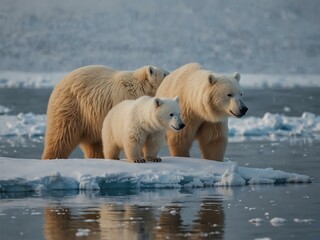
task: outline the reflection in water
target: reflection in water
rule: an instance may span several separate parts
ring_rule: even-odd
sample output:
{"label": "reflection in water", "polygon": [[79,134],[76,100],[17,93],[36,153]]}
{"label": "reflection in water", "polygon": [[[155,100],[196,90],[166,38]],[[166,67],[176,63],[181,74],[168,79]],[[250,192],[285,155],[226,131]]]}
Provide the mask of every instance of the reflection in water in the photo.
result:
{"label": "reflection in water", "polygon": [[153,209],[145,206],[144,207],[131,205],[105,205],[101,207],[101,217],[100,221],[101,233],[103,239],[133,239],[131,240],[140,239],[154,239],[154,233],[153,233],[156,222]]}
{"label": "reflection in water", "polygon": [[149,206],[145,204],[112,203],[102,203],[97,207],[93,208],[87,207],[66,207],[59,205],[45,208],[45,223],[44,230],[45,238],[49,240],[79,239],[80,235],[86,239],[128,239],[132,240],[141,239],[196,239],[207,238],[222,239],[224,234],[224,224],[225,218],[221,198],[213,198],[200,199],[194,201],[186,207],[185,202],[180,202],[174,201],[163,206]]}
{"label": "reflection in water", "polygon": [[[44,228],[45,238],[49,240],[54,240],[75,239],[82,233],[87,235],[87,239],[100,239],[100,230],[99,224],[97,220],[99,220],[99,211],[87,209],[83,212],[79,212],[73,213],[74,209],[70,208],[58,207],[51,208],[45,208],[44,215],[45,213],[45,224]],[[86,231],[80,231],[85,230]]]}
{"label": "reflection in water", "polygon": [[[192,224],[185,224],[181,212],[190,210],[186,208],[181,208],[180,205],[170,205],[169,211],[165,211],[160,214],[160,218],[159,225],[156,231],[157,239],[164,239],[168,238],[175,239],[186,239],[187,236],[191,239],[198,239],[202,237],[206,238],[211,236],[215,239],[223,239],[224,219],[224,213],[222,203],[220,200],[212,199],[207,199],[202,201],[200,208],[197,212],[192,220]],[[185,214],[188,216],[191,214]]]}

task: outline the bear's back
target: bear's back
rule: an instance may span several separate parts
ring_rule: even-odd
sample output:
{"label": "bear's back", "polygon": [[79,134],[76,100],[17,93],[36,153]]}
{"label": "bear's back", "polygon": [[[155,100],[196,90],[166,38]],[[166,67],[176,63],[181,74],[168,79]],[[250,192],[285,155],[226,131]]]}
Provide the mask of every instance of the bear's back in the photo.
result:
{"label": "bear's back", "polygon": [[201,66],[197,63],[191,63],[184,65],[170,73],[163,81],[159,87],[157,91],[156,96],[167,97],[172,98],[178,95],[178,96],[183,98],[184,92],[187,87],[188,89],[190,79],[190,75],[191,75],[195,72],[201,69]]}

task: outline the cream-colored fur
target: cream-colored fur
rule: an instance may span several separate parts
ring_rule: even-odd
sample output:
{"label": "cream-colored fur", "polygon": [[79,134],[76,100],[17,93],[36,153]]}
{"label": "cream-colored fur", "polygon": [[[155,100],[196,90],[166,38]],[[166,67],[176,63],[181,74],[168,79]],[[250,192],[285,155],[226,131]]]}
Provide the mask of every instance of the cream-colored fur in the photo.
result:
{"label": "cream-colored fur", "polygon": [[93,65],[80,68],[75,70],[66,76],[54,89],[49,100],[47,114],[47,126],[45,140],[45,146],[42,159],[67,158],[80,142],[83,151],[86,158],[103,158],[101,134],[102,124],[105,117],[111,108],[120,102],[127,99],[135,99],[141,96],[146,95],[154,96],[155,92],[165,76],[169,74],[166,70],[152,66],[145,66],[133,71],[119,71],[105,66]]}
{"label": "cream-colored fur", "polygon": [[195,63],[191,63],[183,66],[172,72],[162,83],[158,89],[156,95],[158,97],[168,97],[179,96],[182,115],[186,125],[186,128],[179,132],[167,132],[168,143],[170,150],[172,156],[190,156],[190,149],[195,139],[198,140],[203,158],[222,161],[226,150],[228,138],[228,117],[231,116],[241,117],[246,113],[247,109],[242,100],[242,91],[239,85],[240,74],[236,73],[232,76],[226,76],[206,70],[202,69],[200,65]]}
{"label": "cream-colored fur", "polygon": [[161,148],[165,143],[166,130],[172,129],[170,130],[179,131],[184,127],[184,123],[180,117],[179,98],[172,99],[164,98],[153,98],[146,95],[135,100],[127,100],[120,103],[110,110],[103,123],[102,134],[103,147],[104,157],[107,159],[118,159],[119,157],[120,150],[124,150],[126,156],[129,161],[139,163],[149,161],[158,162],[162,160],[157,156]]}

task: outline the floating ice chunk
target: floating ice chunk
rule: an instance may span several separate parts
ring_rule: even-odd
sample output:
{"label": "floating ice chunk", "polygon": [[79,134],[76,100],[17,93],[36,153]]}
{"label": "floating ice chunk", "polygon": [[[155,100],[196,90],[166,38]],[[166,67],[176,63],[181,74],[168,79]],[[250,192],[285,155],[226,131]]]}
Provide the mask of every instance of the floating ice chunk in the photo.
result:
{"label": "floating ice chunk", "polygon": [[265,126],[270,128],[271,129],[276,129],[274,130],[281,128],[283,121],[283,120],[280,114],[272,114],[268,112],[263,116],[262,120],[262,124]]}
{"label": "floating ice chunk", "polygon": [[284,225],[287,221],[286,219],[279,217],[274,217],[276,218],[272,218],[270,221],[270,223],[274,226],[280,226]]}
{"label": "floating ice chunk", "polygon": [[96,219],[85,219],[84,222],[90,223],[99,221]]}
{"label": "floating ice chunk", "polygon": [[4,106],[0,105],[0,114],[5,114],[10,112],[11,110],[8,108]]}
{"label": "floating ice chunk", "polygon": [[170,213],[172,215],[176,215],[177,213],[177,211],[175,210],[171,210]]}
{"label": "floating ice chunk", "polygon": [[215,184],[218,186],[239,186],[246,185],[246,182],[238,172],[238,166],[237,164],[233,162],[229,162],[229,166],[227,170],[222,174],[221,179],[220,181]]}
{"label": "floating ice chunk", "polygon": [[294,220],[293,218],[294,222],[299,223],[310,223],[308,224],[315,222],[315,220],[313,219],[304,219],[294,218]]}
{"label": "floating ice chunk", "polygon": [[283,112],[290,112],[291,110],[291,108],[286,106],[286,108],[285,106],[283,110],[285,111]]}
{"label": "floating ice chunk", "polygon": [[257,226],[259,226],[265,221],[261,218],[252,218],[254,219],[250,219],[249,222],[256,225]]}
{"label": "floating ice chunk", "polygon": [[90,232],[90,229],[83,229],[79,228],[78,230],[77,228],[77,231],[75,235],[78,237],[85,237],[89,236]]}

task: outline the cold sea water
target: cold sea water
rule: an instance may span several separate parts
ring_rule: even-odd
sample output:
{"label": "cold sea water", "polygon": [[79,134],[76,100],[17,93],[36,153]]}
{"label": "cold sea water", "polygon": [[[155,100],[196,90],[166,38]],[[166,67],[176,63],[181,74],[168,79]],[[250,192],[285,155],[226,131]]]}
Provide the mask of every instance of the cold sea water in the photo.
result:
{"label": "cold sea water", "polygon": [[[58,239],[62,240],[77,239],[320,239],[320,199],[319,195],[320,179],[319,167],[320,142],[318,137],[283,136],[269,139],[249,137],[231,138],[225,158],[236,162],[241,166],[260,168],[271,168],[308,175],[313,179],[311,184],[250,185],[244,186],[177,189],[135,189],[131,190],[123,189],[108,191],[51,191],[43,193],[23,192],[0,193],[0,240],[33,239]],[[266,112],[282,114],[289,116],[301,116],[304,111],[320,115],[319,100],[319,88],[294,88],[290,89],[274,88],[266,89],[250,89],[246,91],[245,101],[249,109],[247,116],[262,117]],[[0,103],[11,110],[7,115],[17,115],[23,113],[45,114],[47,104],[51,89],[0,88]],[[21,158],[21,165],[27,164],[24,159],[40,159],[43,148],[43,136],[0,136],[0,157]],[[192,157],[201,157],[196,143],[192,150]],[[75,158],[82,158],[82,152],[78,148],[70,157]],[[162,156],[168,155],[168,149],[161,151]]]}

